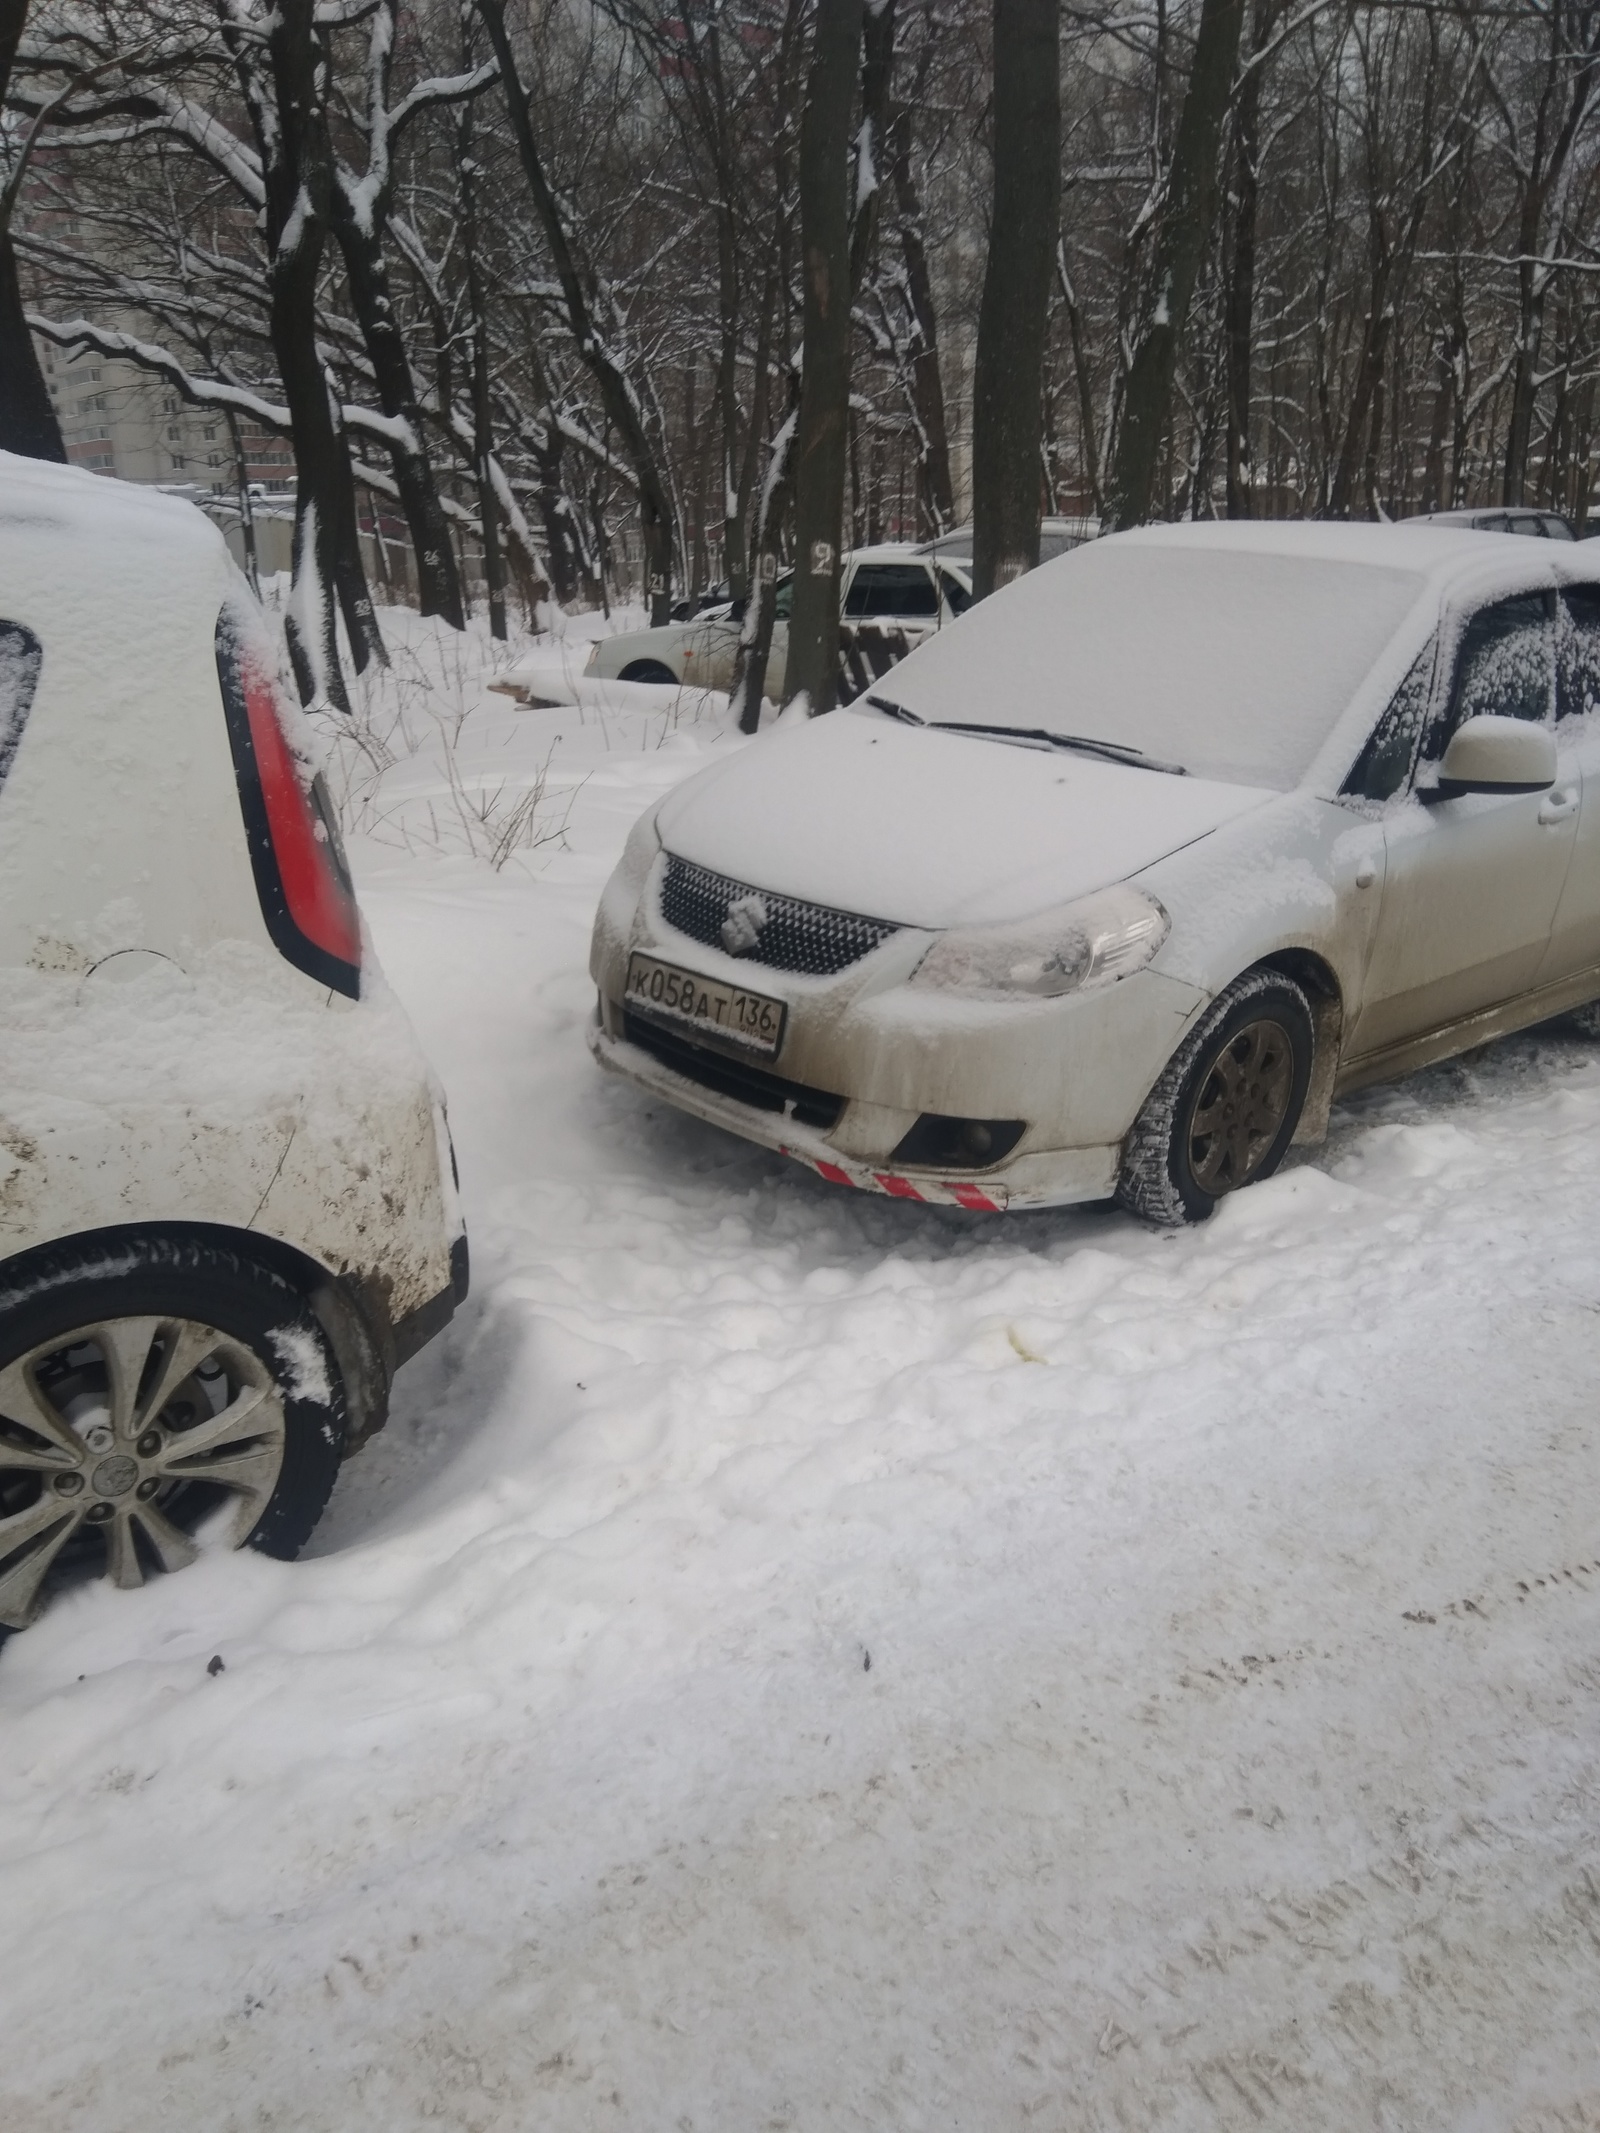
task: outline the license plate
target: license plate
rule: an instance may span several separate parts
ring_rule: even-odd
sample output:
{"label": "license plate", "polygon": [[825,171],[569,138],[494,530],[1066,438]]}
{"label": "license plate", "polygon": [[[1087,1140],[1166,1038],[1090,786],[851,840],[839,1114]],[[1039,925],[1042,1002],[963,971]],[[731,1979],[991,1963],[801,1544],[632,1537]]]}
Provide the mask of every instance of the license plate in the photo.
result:
{"label": "license plate", "polygon": [[786,1007],[781,1001],[700,975],[635,952],[629,959],[625,1005],[653,1017],[667,1019],[729,1040],[764,1057],[774,1057],[782,1040]]}

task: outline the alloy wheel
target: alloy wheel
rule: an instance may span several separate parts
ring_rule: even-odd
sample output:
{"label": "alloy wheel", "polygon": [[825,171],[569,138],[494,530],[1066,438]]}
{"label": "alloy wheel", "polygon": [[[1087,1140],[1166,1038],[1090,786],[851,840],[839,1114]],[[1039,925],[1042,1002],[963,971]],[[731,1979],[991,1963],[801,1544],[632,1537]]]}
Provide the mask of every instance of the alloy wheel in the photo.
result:
{"label": "alloy wheel", "polygon": [[1202,1082],[1188,1128],[1188,1162],[1197,1185],[1208,1194],[1217,1197],[1249,1183],[1274,1146],[1288,1114],[1294,1087],[1294,1054],[1290,1033],[1275,1020],[1262,1018],[1237,1029],[1213,1061]]}
{"label": "alloy wheel", "polygon": [[237,1547],[249,1536],[274,1492],[284,1461],[286,1424],[282,1397],[269,1367],[250,1347],[208,1325],[170,1317],[111,1317],[48,1340],[0,1368],[0,1623],[18,1627],[29,1621],[51,1570],[92,1569],[102,1557],[104,1574],[119,1587],[139,1586],[149,1570],[175,1570],[195,1559],[199,1526],[225,1510],[222,1539]]}

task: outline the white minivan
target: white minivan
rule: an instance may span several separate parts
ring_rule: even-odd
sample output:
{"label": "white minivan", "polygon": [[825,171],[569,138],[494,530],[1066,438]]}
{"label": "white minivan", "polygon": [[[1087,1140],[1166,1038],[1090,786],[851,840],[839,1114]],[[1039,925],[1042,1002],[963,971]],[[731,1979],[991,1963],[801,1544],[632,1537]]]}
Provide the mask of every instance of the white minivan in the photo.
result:
{"label": "white minivan", "polygon": [[85,472],[0,454],[0,1633],[25,1625],[59,1584],[101,1572],[122,1587],[182,1566],[209,1544],[295,1555],[323,1510],[342,1459],[384,1422],[393,1370],[448,1322],[467,1289],[467,1256],[442,1097],[367,944],[308,727],[281,682],[273,635],[216,531],[193,506]]}

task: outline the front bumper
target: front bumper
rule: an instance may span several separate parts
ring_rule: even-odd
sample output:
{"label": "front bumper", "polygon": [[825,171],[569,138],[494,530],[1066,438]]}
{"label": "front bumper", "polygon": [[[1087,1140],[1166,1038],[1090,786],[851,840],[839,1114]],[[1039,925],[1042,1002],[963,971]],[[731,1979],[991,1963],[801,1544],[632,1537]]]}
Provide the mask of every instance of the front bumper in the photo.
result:
{"label": "front bumper", "polygon": [[838,1144],[839,1128],[826,1133],[785,1113],[757,1109],[692,1081],[622,1035],[611,1035],[597,1010],[588,1032],[591,1051],[600,1065],[683,1110],[805,1165],[826,1181],[894,1197],[991,1213],[1023,1208],[1074,1204],[1108,1198],[1115,1187],[1121,1143],[1023,1153],[990,1170],[957,1176],[925,1170],[893,1167],[890,1161],[849,1153]]}
{"label": "front bumper", "polygon": [[[599,1063],[677,1107],[805,1163],[827,1179],[894,1196],[987,1210],[1069,1204],[1106,1198],[1115,1186],[1123,1141],[1150,1090],[1210,995],[1150,966],[1110,985],[1054,999],[982,999],[910,983],[935,935],[904,925],[832,976],[804,975],[729,955],[677,930],[663,915],[664,856],[653,838],[637,832],[601,899],[590,954],[600,1004],[589,1041]],[[635,953],[782,1000],[786,1014],[779,1051],[759,1063],[738,1043],[638,1003],[622,1009],[630,958]],[[1025,1122],[1003,1161],[930,1169],[896,1156],[920,1121]]]}

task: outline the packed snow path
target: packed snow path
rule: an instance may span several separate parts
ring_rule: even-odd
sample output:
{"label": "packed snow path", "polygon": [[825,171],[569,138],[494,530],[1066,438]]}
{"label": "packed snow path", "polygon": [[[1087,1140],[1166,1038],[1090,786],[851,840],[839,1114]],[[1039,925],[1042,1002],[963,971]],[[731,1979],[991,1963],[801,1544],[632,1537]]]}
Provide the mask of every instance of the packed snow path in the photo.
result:
{"label": "packed snow path", "polygon": [[[562,735],[587,780],[542,874],[368,843],[357,857],[378,946],[448,1086],[472,1229],[476,1293],[452,1332],[401,1379],[391,1430],[348,1468],[309,1561],[216,1558],[135,1594],[78,1594],[0,1655],[0,2121],[9,2133],[652,2129],[1422,2129],[1571,2133],[1600,2125],[1600,1050],[1543,1033],[1342,1106],[1326,1150],[1175,1238],[1103,1211],[983,1219],[850,1195],[601,1080],[584,1051],[586,931],[600,882],[633,814],[721,737],[714,724],[645,751]],[[508,742],[544,758],[561,717],[531,710]]]}

